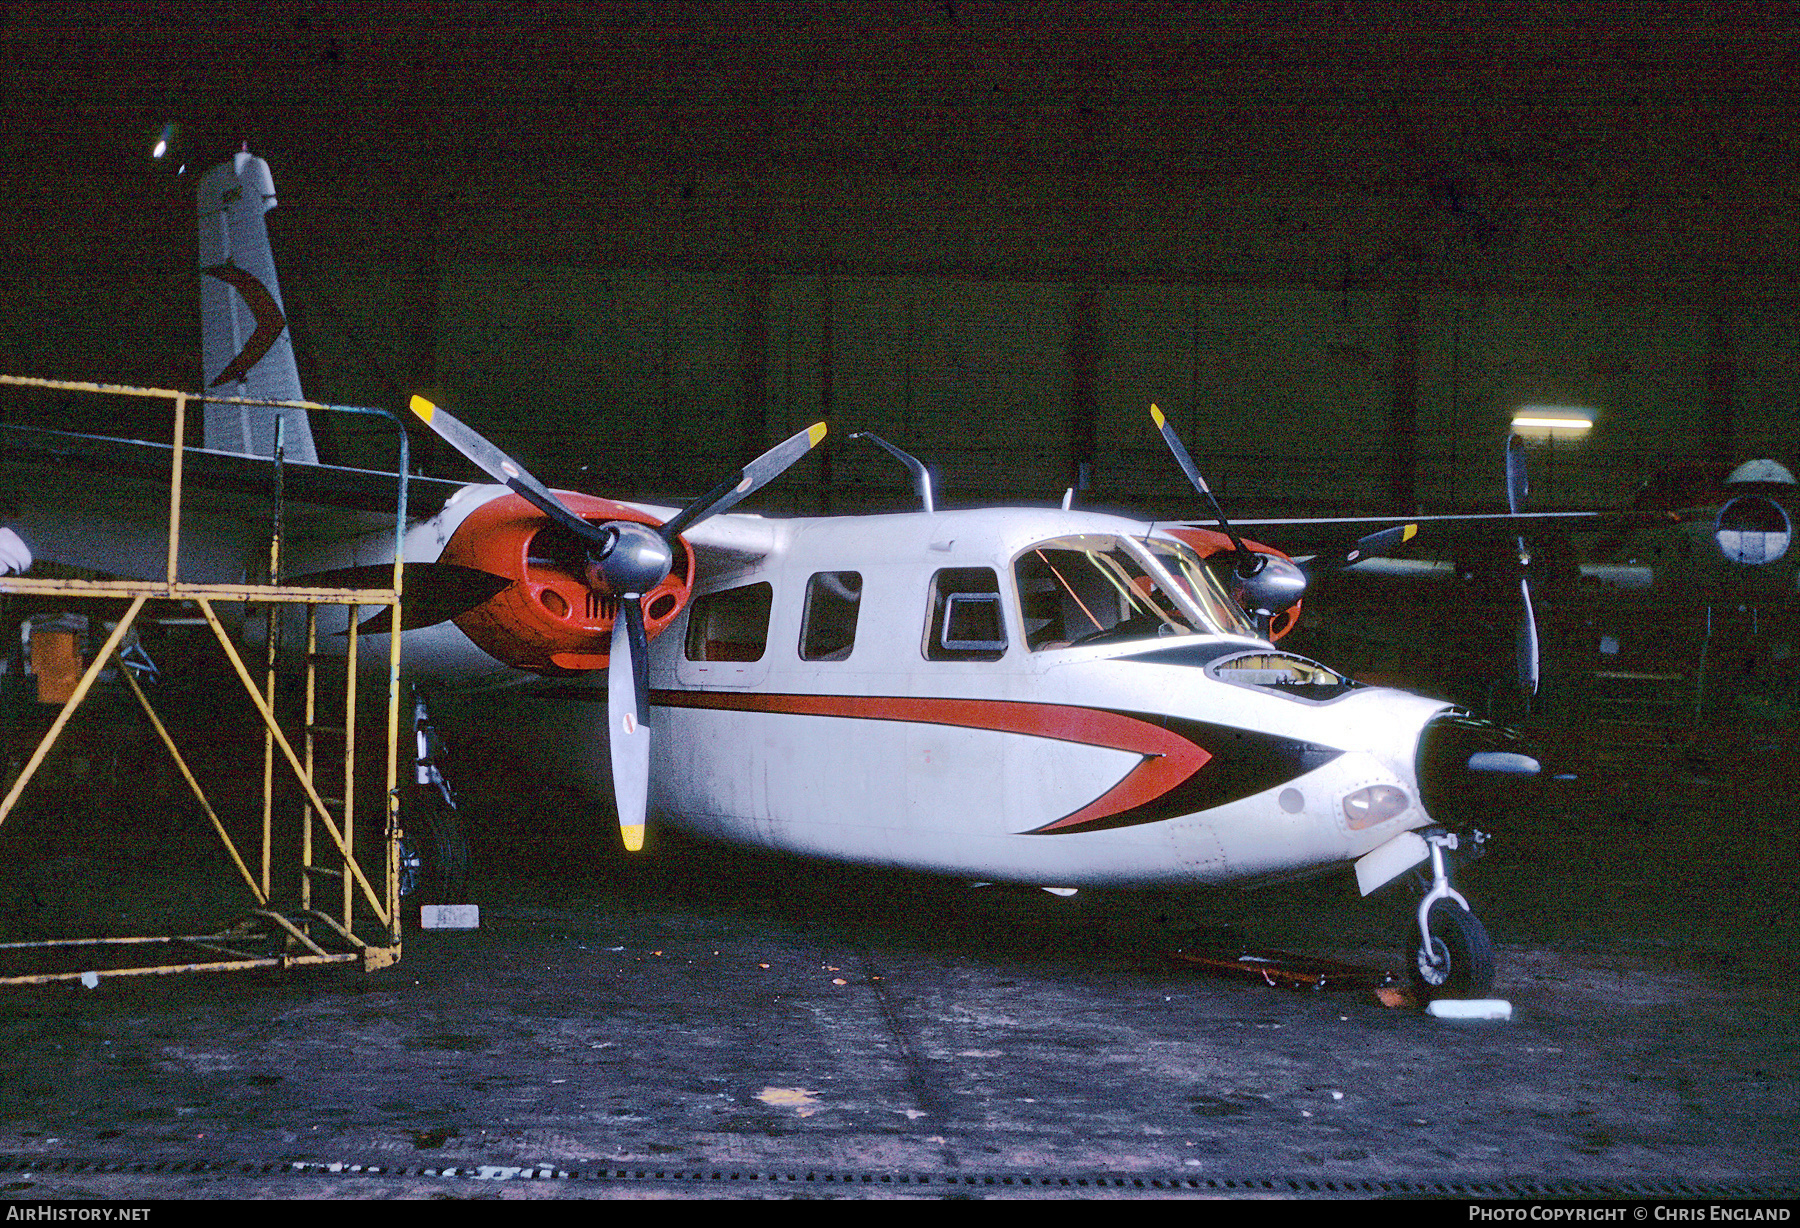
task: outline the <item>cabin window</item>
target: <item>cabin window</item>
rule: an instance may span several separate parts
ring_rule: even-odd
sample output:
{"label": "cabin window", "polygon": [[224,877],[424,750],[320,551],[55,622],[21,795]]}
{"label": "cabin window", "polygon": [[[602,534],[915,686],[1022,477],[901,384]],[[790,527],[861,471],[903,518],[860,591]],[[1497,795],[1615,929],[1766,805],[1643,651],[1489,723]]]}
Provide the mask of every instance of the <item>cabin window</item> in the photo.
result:
{"label": "cabin window", "polygon": [[931,583],[931,616],[924,648],[925,658],[936,661],[963,660],[993,661],[1003,657],[1007,643],[997,572],[987,568],[953,568],[937,571]]}
{"label": "cabin window", "polygon": [[862,591],[862,576],[855,572],[824,572],[813,575],[809,582],[801,632],[800,657],[808,661],[834,661],[847,659],[853,648]]}
{"label": "cabin window", "polygon": [[691,604],[685,650],[690,661],[728,662],[750,662],[760,660],[766,648],[773,588],[766,581],[696,597]]}

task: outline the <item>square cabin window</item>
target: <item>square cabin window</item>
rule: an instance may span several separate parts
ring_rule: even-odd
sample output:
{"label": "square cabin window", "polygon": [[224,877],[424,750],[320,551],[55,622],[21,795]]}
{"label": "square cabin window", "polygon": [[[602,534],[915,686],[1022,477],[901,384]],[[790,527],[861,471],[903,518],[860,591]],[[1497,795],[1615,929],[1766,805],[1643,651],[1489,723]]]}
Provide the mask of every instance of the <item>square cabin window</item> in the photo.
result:
{"label": "square cabin window", "polygon": [[687,660],[717,662],[753,662],[761,659],[766,648],[773,588],[766,581],[696,597],[691,604],[685,648]]}
{"label": "square cabin window", "polygon": [[855,572],[826,572],[813,575],[808,583],[800,646],[800,658],[809,661],[836,661],[848,658],[853,648],[862,591],[862,576]]}
{"label": "square cabin window", "polygon": [[931,615],[924,649],[926,658],[935,661],[969,660],[994,661],[1003,657],[1007,644],[997,573],[990,568],[950,568],[937,571],[931,583]]}

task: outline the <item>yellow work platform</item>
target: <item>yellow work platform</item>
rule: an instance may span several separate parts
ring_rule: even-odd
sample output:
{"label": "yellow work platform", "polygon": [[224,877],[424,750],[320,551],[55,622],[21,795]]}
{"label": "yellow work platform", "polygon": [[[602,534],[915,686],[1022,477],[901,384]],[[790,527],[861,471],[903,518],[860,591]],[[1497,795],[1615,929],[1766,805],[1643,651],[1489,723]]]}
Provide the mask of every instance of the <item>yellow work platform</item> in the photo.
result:
{"label": "yellow work platform", "polygon": [[[60,709],[0,799],[0,824],[33,821],[29,811],[14,817],[26,790],[103,674],[129,694],[196,802],[249,902],[246,911],[205,932],[52,937],[0,943],[0,986],[76,982],[94,986],[103,978],[341,963],[375,969],[397,962],[401,953],[400,897],[401,817],[397,777],[400,635],[388,635],[385,745],[378,838],[358,842],[357,794],[372,795],[375,774],[356,760],[359,607],[387,608],[386,626],[399,627],[408,461],[406,432],[396,416],[382,410],[301,402],[250,401],[161,389],[0,376],[0,385],[86,397],[123,397],[165,402],[173,414],[173,442],[168,450],[167,565],[159,579],[154,558],[134,578],[66,578],[31,574],[0,577],[0,601],[24,597],[38,609],[55,609],[59,600],[90,612],[91,637],[102,642],[82,657],[74,633],[47,632],[31,647],[41,710]],[[283,584],[283,458],[267,459],[270,515],[265,583],[188,583],[179,575],[188,407],[195,402],[302,408],[315,412],[373,415],[394,424],[399,456],[393,479],[393,570],[391,584],[376,589]],[[175,602],[209,630],[228,675],[238,680],[262,728],[261,815],[221,814],[125,656],[147,605]],[[301,661],[277,659],[284,626],[305,625]],[[262,626],[262,660],[252,665],[229,623],[241,629]],[[345,631],[321,640],[320,609],[346,606]],[[321,672],[343,670],[342,694],[325,695]],[[36,833],[36,849],[55,848],[63,833]],[[278,713],[297,708],[299,728],[285,729]],[[21,960],[38,970],[17,972]]]}

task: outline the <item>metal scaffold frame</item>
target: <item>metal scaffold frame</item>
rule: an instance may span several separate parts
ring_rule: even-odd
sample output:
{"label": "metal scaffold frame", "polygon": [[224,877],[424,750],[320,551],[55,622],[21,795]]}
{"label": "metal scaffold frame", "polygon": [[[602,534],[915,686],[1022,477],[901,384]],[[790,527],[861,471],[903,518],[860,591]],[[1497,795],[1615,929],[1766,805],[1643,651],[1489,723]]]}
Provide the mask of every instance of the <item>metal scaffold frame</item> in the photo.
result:
{"label": "metal scaffold frame", "polygon": [[[173,413],[166,575],[160,580],[0,577],[0,593],[119,600],[127,605],[0,804],[2,825],[104,670],[115,667],[190,790],[255,904],[246,916],[214,933],[50,939],[0,943],[0,986],[76,981],[92,986],[100,978],[330,964],[358,964],[366,971],[394,964],[401,956],[400,892],[401,820],[398,769],[400,634],[388,635],[383,841],[379,849],[359,851],[355,843],[358,628],[361,606],[388,608],[387,627],[400,628],[409,443],[402,421],[387,410],[306,402],[244,400],[173,390],[0,375],[0,385],[167,401]],[[392,584],[385,588],[342,588],[282,584],[281,446],[271,461],[275,512],[270,536],[269,583],[190,583],[179,578],[185,436],[190,402],[286,408],[381,417],[393,425],[398,439]],[[264,748],[259,866],[248,864],[174,739],[121,654],[134,624],[150,600],[190,602],[197,608],[262,721]],[[276,710],[277,626],[283,610],[305,609],[304,731],[298,747],[283,729]],[[110,963],[127,963],[132,949],[204,951],[204,959],[7,976],[4,961],[14,952],[80,949],[107,948]],[[319,607],[346,606],[343,724],[320,725],[318,665],[341,655],[319,653]],[[271,873],[279,836],[275,811],[279,760],[304,798],[297,824],[298,885],[290,904],[279,905]],[[213,603],[255,603],[267,610],[265,673],[260,687]],[[321,785],[318,739],[339,736],[344,746],[340,798]],[[315,890],[315,880],[340,883],[340,891]]]}

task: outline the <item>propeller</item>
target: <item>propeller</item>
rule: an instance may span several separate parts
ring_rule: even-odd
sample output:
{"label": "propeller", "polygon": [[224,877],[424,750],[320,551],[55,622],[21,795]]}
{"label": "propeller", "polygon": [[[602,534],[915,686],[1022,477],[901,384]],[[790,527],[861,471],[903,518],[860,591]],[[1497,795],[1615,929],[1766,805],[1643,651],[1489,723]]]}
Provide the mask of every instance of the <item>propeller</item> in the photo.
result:
{"label": "propeller", "polygon": [[1232,595],[1255,618],[1265,635],[1273,616],[1297,603],[1314,580],[1367,559],[1387,554],[1416,535],[1417,524],[1397,525],[1367,534],[1345,548],[1296,560],[1249,549],[1224,514],[1221,506],[1171,425],[1155,404],[1151,405],[1151,417],[1176,461],[1195,489],[1205,497],[1220,525],[1233,544],[1235,559]]}
{"label": "propeller", "polygon": [[1207,501],[1221,527],[1232,543],[1235,557],[1233,595],[1266,633],[1268,622],[1277,612],[1290,606],[1303,595],[1307,582],[1306,574],[1290,560],[1250,550],[1226,517],[1221,506],[1177,434],[1156,405],[1151,404],[1151,417],[1180,468],[1193,486]]}
{"label": "propeller", "polygon": [[[1519,587],[1522,607],[1521,620],[1515,639],[1515,654],[1518,684],[1521,692],[1528,700],[1537,694],[1540,676],[1540,647],[1529,578],[1530,551],[1523,533],[1515,537],[1519,570]],[[1523,439],[1515,434],[1509,437],[1506,453],[1506,482],[1509,513],[1516,516],[1522,512],[1529,489]]]}
{"label": "propeller", "polygon": [[608,737],[622,842],[630,852],[642,849],[649,787],[650,730],[642,721],[648,705],[647,646],[642,597],[670,573],[675,543],[682,533],[708,517],[727,510],[789,468],[823,439],[827,426],[820,422],[789,437],[712,488],[658,528],[626,520],[595,524],[575,514],[516,461],[457,418],[416,394],[410,401],[411,411],[440,437],[477,466],[575,535],[587,549],[584,580],[595,592],[618,602],[609,654]]}

